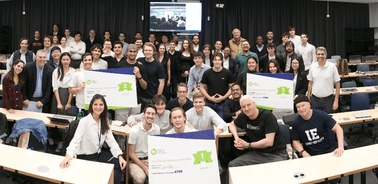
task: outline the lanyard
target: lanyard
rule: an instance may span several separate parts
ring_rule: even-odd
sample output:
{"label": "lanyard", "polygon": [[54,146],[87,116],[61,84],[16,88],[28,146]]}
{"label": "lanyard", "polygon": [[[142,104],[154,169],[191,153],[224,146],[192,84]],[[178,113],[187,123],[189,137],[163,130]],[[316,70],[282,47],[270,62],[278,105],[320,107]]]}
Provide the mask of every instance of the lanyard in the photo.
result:
{"label": "lanyard", "polygon": [[98,152],[99,154],[101,151],[101,124],[99,124],[98,129],[99,129],[98,136],[99,143]]}

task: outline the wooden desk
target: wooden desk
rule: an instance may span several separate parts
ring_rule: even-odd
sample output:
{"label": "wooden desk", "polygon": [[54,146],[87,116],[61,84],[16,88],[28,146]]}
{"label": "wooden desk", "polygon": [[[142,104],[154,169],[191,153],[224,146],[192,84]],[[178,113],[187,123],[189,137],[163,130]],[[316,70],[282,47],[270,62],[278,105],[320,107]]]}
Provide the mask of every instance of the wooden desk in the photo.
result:
{"label": "wooden desk", "polygon": [[[315,183],[338,178],[344,176],[352,175],[358,173],[376,168],[378,167],[378,157],[374,154],[378,152],[378,144],[368,146],[347,150],[344,153],[341,157],[334,157],[332,153],[309,157],[307,158],[296,159],[270,163],[263,164],[229,168],[229,172],[230,184],[261,183],[278,183],[283,184],[306,183]],[[294,175],[303,173],[304,177],[295,178]]]}
{"label": "wooden desk", "polygon": [[26,111],[19,110],[15,110],[15,113],[13,114],[9,113],[5,108],[0,108],[0,112],[6,115],[9,122],[10,121],[17,121],[24,118],[32,118],[42,120],[46,125],[48,127],[63,129],[67,129],[69,125],[70,124],[65,124],[52,122],[47,118],[49,117],[53,117],[54,115],[55,114],[42,113]]}
{"label": "wooden desk", "polygon": [[361,63],[348,63],[348,66],[357,66],[359,64],[364,64],[373,65],[377,65],[378,63],[378,62],[365,62]]}
{"label": "wooden desk", "polygon": [[[350,124],[368,122],[373,121],[378,119],[378,110],[376,109],[368,109],[370,110],[353,111],[337,113],[330,114],[335,121],[339,124],[342,125],[346,125]],[[372,117],[360,118],[355,118],[354,115],[355,113],[359,113],[361,112],[366,112],[370,114],[371,116]]]}
{"label": "wooden desk", "polygon": [[374,76],[378,76],[378,71],[375,72],[371,71],[372,72],[360,73],[352,72],[347,75],[340,75],[340,78],[352,78],[363,77],[370,76],[370,77]]}
{"label": "wooden desk", "polygon": [[[56,155],[19,148],[2,144],[0,144],[0,166],[4,169],[13,172],[17,172],[20,174],[56,183],[90,183],[105,184],[103,183],[113,184],[114,182],[113,164],[109,164],[78,159],[72,159],[70,167],[63,169],[58,166],[64,157]],[[46,170],[42,171],[44,167]]]}
{"label": "wooden desk", "polygon": [[[377,90],[376,86],[367,86],[365,87],[359,87],[345,88],[340,88],[340,95],[349,95],[357,93],[378,93],[378,88]],[[345,89],[355,89],[357,90],[349,91],[345,91]],[[343,90],[344,89],[344,92]]]}

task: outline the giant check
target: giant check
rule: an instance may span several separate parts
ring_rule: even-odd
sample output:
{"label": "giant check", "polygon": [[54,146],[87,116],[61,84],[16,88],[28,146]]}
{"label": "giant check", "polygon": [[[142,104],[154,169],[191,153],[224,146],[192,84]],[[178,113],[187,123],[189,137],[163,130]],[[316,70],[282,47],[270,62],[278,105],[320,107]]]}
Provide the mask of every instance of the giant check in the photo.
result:
{"label": "giant check", "polygon": [[133,73],[133,68],[117,68],[119,69],[97,70],[87,71],[83,71],[86,84],[84,91],[85,101],[85,109],[88,109],[90,102],[92,98],[95,94],[100,94],[104,96],[107,103],[108,109],[120,109],[130,107],[137,107],[136,83],[135,76]]}
{"label": "giant check", "polygon": [[254,98],[257,107],[266,109],[271,110],[278,108],[282,108],[289,109],[293,110],[293,98],[294,94],[293,83],[293,74],[289,73],[279,74],[269,74],[265,73],[257,74],[253,74],[247,73],[246,94]]}
{"label": "giant check", "polygon": [[149,163],[149,184],[178,184],[220,184],[220,180],[218,167],[217,154],[215,146],[214,134],[214,130],[207,130],[180,134],[171,134],[151,136],[148,137]]}

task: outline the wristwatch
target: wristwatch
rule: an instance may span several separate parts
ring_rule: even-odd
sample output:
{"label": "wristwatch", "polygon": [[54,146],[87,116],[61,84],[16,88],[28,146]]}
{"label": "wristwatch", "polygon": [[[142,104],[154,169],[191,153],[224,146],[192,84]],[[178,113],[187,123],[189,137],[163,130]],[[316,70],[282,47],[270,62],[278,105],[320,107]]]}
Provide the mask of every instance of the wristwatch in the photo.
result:
{"label": "wristwatch", "polygon": [[251,143],[248,144],[248,149],[251,150],[252,150]]}

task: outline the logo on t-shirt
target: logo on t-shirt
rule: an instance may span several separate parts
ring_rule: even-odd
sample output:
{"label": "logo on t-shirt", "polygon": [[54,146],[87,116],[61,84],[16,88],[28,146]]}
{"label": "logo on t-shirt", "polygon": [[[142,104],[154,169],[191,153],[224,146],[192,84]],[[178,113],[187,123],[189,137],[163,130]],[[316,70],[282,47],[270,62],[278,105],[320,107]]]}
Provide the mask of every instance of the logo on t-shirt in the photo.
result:
{"label": "logo on t-shirt", "polygon": [[307,137],[308,141],[308,142],[305,143],[307,146],[319,143],[323,141],[324,139],[324,137],[321,137],[321,139],[317,133],[317,128],[313,128],[315,129],[306,130],[305,133]]}

